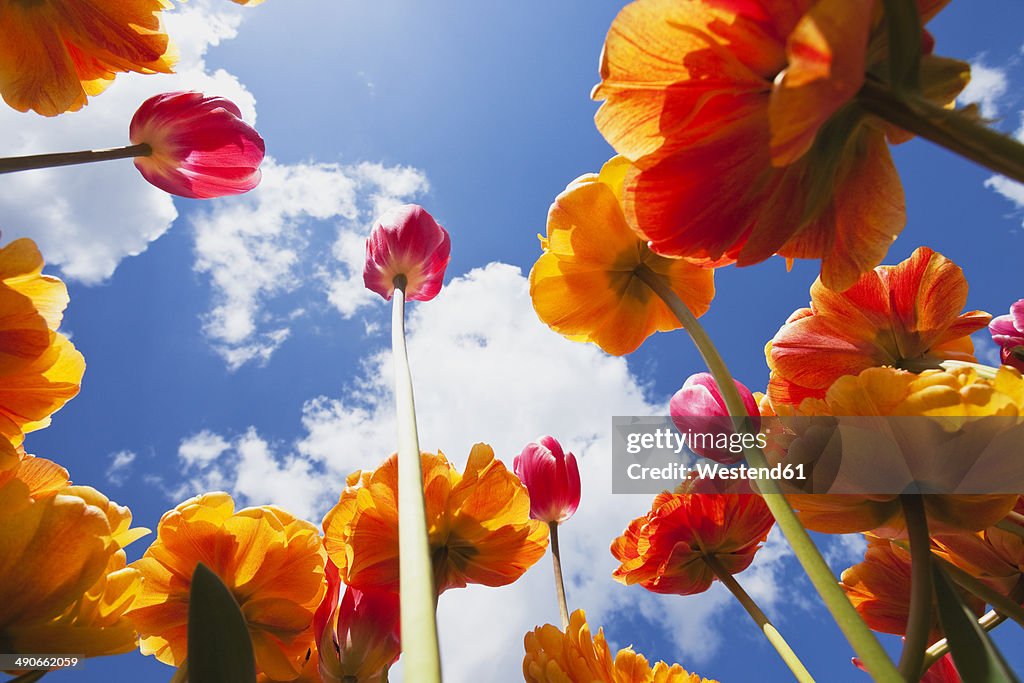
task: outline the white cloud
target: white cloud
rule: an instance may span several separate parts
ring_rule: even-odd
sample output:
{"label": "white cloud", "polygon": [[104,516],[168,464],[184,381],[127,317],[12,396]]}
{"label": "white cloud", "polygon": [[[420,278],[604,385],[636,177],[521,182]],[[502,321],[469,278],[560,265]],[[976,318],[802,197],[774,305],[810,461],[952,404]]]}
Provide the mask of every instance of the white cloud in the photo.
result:
{"label": "white cloud", "polygon": [[[412,307],[408,328],[422,448],[442,451],[461,469],[473,442],[487,441],[507,465],[529,440],[551,432],[579,457],[584,493],[578,514],[562,528],[561,543],[571,606],[585,608],[593,628],[612,623],[617,613],[665,625],[684,665],[699,669],[727,639],[714,626],[747,618],[720,587],[696,597],[659,596],[617,584],[610,577],[616,564],[607,547],[631,519],[647,511],[652,496],[611,495],[610,416],[663,414],[664,406],[648,401],[643,384],[631,374],[624,359],[608,357],[594,347],[568,342],[538,322],[529,300],[527,280],[516,267],[494,263],[453,280],[434,301]],[[383,350],[364,359],[359,379],[338,398],[320,396],[307,402],[301,415],[305,434],[292,445],[278,444],[276,451],[251,429],[232,443],[231,456],[205,465],[193,486],[231,489],[245,504],[276,503],[310,516],[316,522],[339,494],[346,475],[356,469],[376,467],[395,447],[391,354]],[[446,681],[477,681],[482,670],[495,682],[521,680],[522,636],[538,624],[558,622],[549,558],[545,557],[513,586],[497,589],[474,587],[446,592],[440,601],[439,616]],[[788,550],[774,537],[740,582],[769,610],[779,596],[778,573]],[[756,628],[750,623],[751,643],[756,643]]]}
{"label": "white cloud", "polygon": [[975,355],[980,363],[996,367],[1001,366],[1000,351],[1000,347],[994,342],[988,329],[985,328],[973,334],[972,339]]}
{"label": "white cloud", "polygon": [[957,98],[959,104],[978,103],[982,114],[985,118],[992,119],[998,117],[1000,100],[1007,94],[1009,84],[1006,69],[988,66],[979,60],[971,62],[971,80]]}
{"label": "white cloud", "polygon": [[136,459],[136,454],[129,450],[123,450],[110,454],[110,464],[107,470],[107,478],[110,483],[116,486],[122,485],[130,473],[131,466]]}
{"label": "white cloud", "polygon": [[203,430],[182,440],[178,452],[178,457],[186,467],[204,467],[212,463],[230,448],[230,443],[219,435],[207,430]]}
{"label": "white cloud", "polygon": [[[146,183],[129,159],[88,165],[32,171],[6,175],[0,187],[0,228],[6,241],[23,235],[36,239],[49,263],[59,265],[64,275],[93,285],[110,277],[123,258],[141,253],[170,227],[178,214],[170,196]],[[234,76],[222,70],[210,70],[204,58],[209,47],[234,37],[244,10],[222,0],[197,0],[166,15],[168,32],[178,42],[182,56],[175,75],[122,74],[110,88],[77,113],[48,118],[0,106],[0,130],[6,131],[0,143],[0,155],[5,156],[110,147],[128,144],[128,125],[136,109],[147,97],[164,91],[192,89],[226,97],[238,104],[248,122],[255,121],[254,98]]]}
{"label": "white cloud", "polygon": [[[265,363],[290,334],[290,322],[296,318],[296,310],[274,315],[267,308],[277,297],[297,291],[310,279],[328,290],[328,298],[346,317],[373,300],[362,284],[361,273],[365,235],[374,216],[388,206],[411,198],[426,190],[425,176],[415,169],[368,163],[346,166],[321,163],[279,164],[268,158],[264,164],[261,186],[247,194],[222,200],[191,218],[195,229],[196,270],[209,276],[214,294],[213,307],[205,317],[204,332],[232,371],[249,362]],[[333,252],[338,263],[319,256],[325,246],[316,240],[327,222],[338,225],[330,231],[337,236]],[[303,272],[304,264],[316,263],[312,273]]]}

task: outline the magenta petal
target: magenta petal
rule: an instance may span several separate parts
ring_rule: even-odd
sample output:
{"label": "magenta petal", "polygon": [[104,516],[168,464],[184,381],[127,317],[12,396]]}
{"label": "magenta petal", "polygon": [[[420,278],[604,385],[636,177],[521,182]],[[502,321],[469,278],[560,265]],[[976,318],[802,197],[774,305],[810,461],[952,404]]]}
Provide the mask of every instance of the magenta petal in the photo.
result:
{"label": "magenta petal", "polygon": [[406,278],[406,300],[428,301],[437,295],[443,284],[443,278],[450,259],[450,236],[425,209],[417,205],[403,205],[389,210],[377,220],[366,243],[366,257],[364,265],[364,285],[389,301],[395,289],[394,280],[400,275]]}
{"label": "magenta petal", "polygon": [[[669,409],[672,420],[681,433],[720,435],[730,435],[735,433],[733,420],[726,407],[719,388],[712,375],[708,373],[698,373],[689,377],[670,400]],[[726,449],[709,447],[698,441],[690,443],[691,450],[698,455],[726,464],[739,462],[744,455]],[[754,430],[760,430],[760,416],[757,404],[751,392],[741,383],[734,380],[748,414],[752,419]]]}
{"label": "magenta petal", "polygon": [[173,92],[154,96],[141,105],[131,121],[129,135],[133,144],[148,144],[153,150],[152,155],[135,157],[135,165],[150,184],[172,194],[190,198],[212,198],[244,193],[257,186],[261,178],[260,166],[265,156],[265,143],[255,130],[241,119],[241,112],[234,103],[219,97],[206,97],[196,92]]}
{"label": "magenta petal", "polygon": [[514,460],[513,469],[526,486],[530,495],[531,517],[540,521],[561,523],[569,519],[578,508],[581,495],[581,485],[577,461],[572,453],[565,454],[562,447],[553,437],[545,436],[526,446]]}

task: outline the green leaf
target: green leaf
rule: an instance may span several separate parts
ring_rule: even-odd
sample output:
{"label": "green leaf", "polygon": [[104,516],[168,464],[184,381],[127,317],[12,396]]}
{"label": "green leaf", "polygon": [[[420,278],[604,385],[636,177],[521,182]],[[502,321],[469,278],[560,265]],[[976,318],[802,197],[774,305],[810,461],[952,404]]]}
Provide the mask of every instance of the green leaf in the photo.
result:
{"label": "green leaf", "polygon": [[938,562],[933,562],[933,577],[939,616],[955,666],[966,683],[1020,683],[985,631],[980,627],[974,614],[964,603],[953,584]]}
{"label": "green leaf", "polygon": [[254,653],[249,633],[243,616],[237,603],[229,590],[215,573],[200,562],[193,572],[189,604],[188,639],[188,675],[190,683],[255,683],[256,677]]}
{"label": "green leaf", "polygon": [[920,77],[920,65],[922,46],[922,30],[916,0],[884,0],[885,19],[888,31],[890,74],[890,82],[893,90],[905,92],[915,92],[919,89]]}

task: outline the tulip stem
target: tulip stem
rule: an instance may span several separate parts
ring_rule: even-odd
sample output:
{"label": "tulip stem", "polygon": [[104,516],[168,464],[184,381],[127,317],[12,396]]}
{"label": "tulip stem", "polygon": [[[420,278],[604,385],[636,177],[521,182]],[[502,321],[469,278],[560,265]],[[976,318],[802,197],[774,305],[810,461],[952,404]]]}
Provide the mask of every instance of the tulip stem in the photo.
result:
{"label": "tulip stem", "polygon": [[152,155],[152,148],[146,142],[140,144],[108,149],[92,150],[13,157],[0,158],[0,174],[36,169],[82,164],[102,161]]}
{"label": "tulip stem", "polygon": [[922,496],[916,493],[899,496],[907,526],[911,557],[911,593],[904,645],[899,664],[900,671],[908,682],[916,683],[921,677],[932,617],[933,588],[932,584],[931,551],[927,520]]}
{"label": "tulip stem", "polygon": [[558,538],[558,522],[553,521],[549,522],[550,538],[550,546],[552,555],[554,578],[557,598],[563,627],[563,631],[567,632],[569,625],[569,615],[562,571]]}
{"label": "tulip stem", "polygon": [[[839,583],[775,481],[767,478],[757,481],[761,494],[813,585],[844,635],[877,683],[902,683],[903,679],[874,634],[868,628],[846,596]],[[644,265],[639,265],[634,274],[655,292],[675,315],[691,337],[716,381],[730,415],[740,424],[750,417],[727,367],[710,338],[685,303],[661,277]],[[749,467],[767,467],[767,461],[761,448],[747,448],[745,454]]]}
{"label": "tulip stem", "polygon": [[4,683],[33,683],[39,680],[48,673],[48,670],[33,670],[22,674],[14,678],[8,679]]}
{"label": "tulip stem", "polygon": [[405,670],[418,681],[437,683],[441,681],[440,661],[435,610],[435,589],[426,518],[421,459],[416,420],[412,379],[405,339],[405,289],[407,282],[404,275],[398,275],[394,282],[392,328],[392,342],[394,363],[396,412],[398,431],[399,545],[399,574],[401,637]]}
{"label": "tulip stem", "polygon": [[814,679],[799,658],[786,641],[751,597],[731,574],[727,571],[713,554],[704,554],[703,559],[713,571],[717,577],[729,590],[751,617],[800,683],[814,683]]}
{"label": "tulip stem", "polygon": [[1019,182],[1024,182],[1024,145],[1010,137],[979,122],[960,111],[947,109],[916,95],[905,92],[897,93],[881,82],[867,78],[856,99],[865,110],[909,132],[924,138],[989,169]]}

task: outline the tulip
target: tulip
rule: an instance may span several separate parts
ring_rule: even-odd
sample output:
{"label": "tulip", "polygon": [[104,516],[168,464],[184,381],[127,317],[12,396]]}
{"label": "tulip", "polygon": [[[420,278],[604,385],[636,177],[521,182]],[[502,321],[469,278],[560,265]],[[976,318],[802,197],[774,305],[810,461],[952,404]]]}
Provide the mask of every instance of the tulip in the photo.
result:
{"label": "tulip", "polygon": [[233,103],[221,97],[207,97],[197,92],[171,92],[152,97],[142,104],[131,121],[129,133],[132,145],[149,145],[150,155],[135,156],[135,165],[151,184],[169,193],[189,198],[210,198],[244,193],[257,186],[261,178],[260,166],[265,154],[264,142],[257,132],[242,120],[240,109]]}
{"label": "tulip", "polygon": [[513,469],[526,486],[530,495],[530,515],[533,519],[549,523],[561,523],[572,517],[579,505],[581,489],[578,467],[575,456],[571,453],[566,454],[557,440],[550,436],[543,436],[536,442],[528,444],[514,460]]}
{"label": "tulip", "polygon": [[366,259],[364,269],[364,286],[390,301],[399,278],[404,279],[402,286],[406,300],[428,301],[434,298],[442,287],[444,274],[450,260],[450,236],[423,207],[416,205],[402,205],[385,212],[377,221],[366,244]]}
{"label": "tulip", "polygon": [[[388,670],[397,660],[401,652],[399,629],[399,598],[397,593],[386,590],[361,590],[343,586],[336,566],[328,560],[326,567],[328,592],[314,619],[314,623],[320,660],[319,667],[321,679],[326,683],[339,683],[343,681],[356,681],[363,683],[386,681]],[[339,603],[339,592],[342,587],[344,591]]]}
{"label": "tulip", "polygon": [[[697,373],[688,378],[670,401],[670,414],[675,425],[683,434],[712,435],[714,439],[700,438],[687,439],[690,449],[698,455],[725,464],[736,463],[743,459],[743,452],[732,452],[727,446],[720,445],[735,433],[735,427],[715,379],[708,373]],[[734,380],[748,414],[752,416],[752,429],[756,432],[761,428],[758,407],[753,395],[742,383]]]}
{"label": "tulip", "polygon": [[1000,348],[1000,357],[1002,364],[1011,366],[1024,372],[1024,298],[1011,305],[1009,314],[995,317],[990,324],[989,329],[993,340]]}

